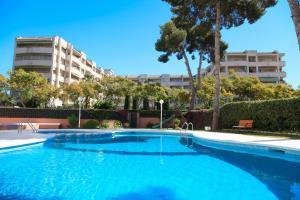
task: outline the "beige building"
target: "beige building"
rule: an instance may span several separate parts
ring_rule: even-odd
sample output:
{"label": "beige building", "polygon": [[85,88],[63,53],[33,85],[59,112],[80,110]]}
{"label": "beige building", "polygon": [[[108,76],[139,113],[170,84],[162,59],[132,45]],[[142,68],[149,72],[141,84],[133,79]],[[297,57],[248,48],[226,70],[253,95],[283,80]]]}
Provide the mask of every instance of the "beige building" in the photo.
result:
{"label": "beige building", "polygon": [[[221,67],[220,69],[221,75],[226,76],[228,75],[230,70],[235,71],[238,75],[243,76],[251,76],[258,77],[262,82],[267,83],[271,83],[275,84],[284,82],[282,79],[286,77],[286,73],[282,70],[286,63],[282,59],[285,54],[276,51],[270,52],[245,51],[243,52],[229,52],[225,53],[224,58],[221,62]],[[209,65],[204,71],[204,75],[212,75],[213,65]]]}
{"label": "beige building", "polygon": [[[237,74],[241,76],[250,77],[250,76],[257,77],[264,83],[276,84],[284,82],[283,78],[285,78],[286,74],[283,70],[285,63],[282,59],[285,54],[275,51],[269,52],[245,51],[243,52],[229,52],[225,53],[224,58],[221,62],[221,66],[220,71],[222,76],[225,76],[229,75],[229,71],[233,70]],[[132,80],[136,82],[145,83],[158,83],[165,87],[189,89],[190,88],[189,77],[186,75],[169,75],[171,74],[153,75],[142,74],[135,76],[122,76]],[[201,72],[201,76],[208,76],[213,75],[213,65],[210,65]]]}
{"label": "beige building", "polygon": [[140,74],[142,75],[134,76],[121,76],[127,78],[136,82],[143,83],[147,83],[152,84],[157,83],[164,87],[177,88],[189,89],[190,88],[189,77],[186,75],[174,75],[166,74],[158,75],[154,75]]}
{"label": "beige building", "polygon": [[13,69],[23,69],[27,71],[34,71],[42,74],[52,84],[58,86],[62,84],[68,84],[79,81],[86,75],[90,75],[96,79],[100,79],[104,76],[114,74],[111,70],[102,68],[97,66],[95,61],[88,59],[85,53],[77,49],[71,44],[67,42],[61,37],[56,36],[54,37],[27,37],[29,38],[17,37],[16,39],[14,53]]}

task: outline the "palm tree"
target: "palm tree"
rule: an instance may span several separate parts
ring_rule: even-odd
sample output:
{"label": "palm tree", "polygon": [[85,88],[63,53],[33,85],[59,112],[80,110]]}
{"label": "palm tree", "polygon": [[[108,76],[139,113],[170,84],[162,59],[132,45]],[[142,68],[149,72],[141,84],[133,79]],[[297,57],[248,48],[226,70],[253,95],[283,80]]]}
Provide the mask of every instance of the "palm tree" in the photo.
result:
{"label": "palm tree", "polygon": [[292,15],[292,18],[294,23],[297,36],[299,48],[300,51],[300,4],[299,0],[288,0],[288,1]]}

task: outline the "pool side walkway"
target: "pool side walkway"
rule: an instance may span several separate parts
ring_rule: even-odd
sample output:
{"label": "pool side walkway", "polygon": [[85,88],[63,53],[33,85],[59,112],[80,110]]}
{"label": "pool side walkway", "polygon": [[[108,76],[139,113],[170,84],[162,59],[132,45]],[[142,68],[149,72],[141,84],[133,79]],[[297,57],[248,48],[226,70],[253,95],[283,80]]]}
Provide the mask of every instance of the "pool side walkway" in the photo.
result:
{"label": "pool side walkway", "polygon": [[[193,133],[198,138],[210,141],[222,142],[227,143],[231,143],[260,146],[271,147],[275,147],[281,149],[296,151],[300,153],[300,139],[291,139],[283,137],[261,136],[248,135],[229,133],[212,132],[200,131],[189,132]],[[33,133],[30,131],[24,131],[20,134],[15,130],[0,130],[0,149],[2,149],[21,145],[32,144],[40,142],[44,142],[48,138],[52,137],[56,134],[49,133],[45,134]],[[99,132],[122,131],[131,131],[129,132],[138,131],[144,131],[159,132],[162,130],[156,129],[157,130],[149,129],[128,129],[106,130],[86,130],[80,130],[80,132]],[[169,133],[176,132],[178,133],[178,130],[165,130]],[[64,131],[64,130],[57,130],[60,131]],[[70,130],[65,130],[66,132]],[[78,130],[75,131],[78,132]]]}
{"label": "pool side walkway", "polygon": [[11,147],[28,145],[37,143],[42,142],[44,142],[47,138],[52,137],[55,135],[53,134],[41,134],[33,133],[30,131],[26,131],[26,130],[21,133],[19,133],[15,130],[1,130],[0,133],[0,150],[3,149],[5,149]]}
{"label": "pool side walkway", "polygon": [[273,147],[279,149],[283,149],[287,150],[296,151],[300,153],[300,139],[292,139],[285,137],[275,136],[277,137],[267,136],[247,135],[243,134],[229,133],[214,132],[198,131],[193,131],[193,134],[199,138],[211,141],[214,141],[228,143],[232,143],[249,145],[260,146],[269,147]]}

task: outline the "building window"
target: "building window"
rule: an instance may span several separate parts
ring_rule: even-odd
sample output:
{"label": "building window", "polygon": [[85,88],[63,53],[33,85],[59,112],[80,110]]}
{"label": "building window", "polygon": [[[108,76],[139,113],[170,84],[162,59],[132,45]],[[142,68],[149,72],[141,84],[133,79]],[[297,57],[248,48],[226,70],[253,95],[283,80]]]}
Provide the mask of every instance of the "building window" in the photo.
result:
{"label": "building window", "polygon": [[64,70],[60,70],[60,74],[63,78],[65,75],[65,71]]}
{"label": "building window", "polygon": [[66,60],[63,58],[61,58],[61,64],[66,65]]}
{"label": "building window", "polygon": [[249,73],[256,73],[256,67],[249,67]]}
{"label": "building window", "polygon": [[249,56],[248,59],[249,62],[256,62],[256,57],[254,56]]}

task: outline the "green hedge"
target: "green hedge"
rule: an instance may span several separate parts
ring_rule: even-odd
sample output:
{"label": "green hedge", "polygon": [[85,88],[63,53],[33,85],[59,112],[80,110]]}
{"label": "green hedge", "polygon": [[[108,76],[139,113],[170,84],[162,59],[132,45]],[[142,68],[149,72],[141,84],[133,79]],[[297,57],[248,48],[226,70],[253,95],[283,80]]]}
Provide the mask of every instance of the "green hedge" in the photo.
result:
{"label": "green hedge", "polygon": [[296,98],[274,100],[257,101],[245,102],[240,102],[232,103],[224,105],[221,109],[221,118],[220,122],[222,128],[230,128],[233,126],[238,124],[239,120],[245,119],[249,119],[254,120],[254,129],[273,131],[300,131],[300,97]]}
{"label": "green hedge", "polygon": [[193,124],[193,128],[197,130],[202,129],[204,129],[205,126],[211,126],[212,122],[212,110],[194,110],[196,111],[191,111],[186,114],[187,123],[188,122],[192,122]]}
{"label": "green hedge", "polygon": [[[142,117],[156,117],[160,118],[160,110],[141,110],[136,112],[139,112],[141,118]],[[163,110],[163,117],[165,118],[169,118],[173,113],[173,111],[169,110]]]}
{"label": "green hedge", "polygon": [[[49,109],[27,108],[13,108],[4,107],[0,108],[0,117],[17,118],[52,118],[65,119],[72,115],[78,116],[78,109]],[[120,120],[121,118],[120,113],[116,111],[110,110],[86,109],[88,110],[82,110],[81,117],[83,119],[93,119],[102,120],[109,119]]]}

